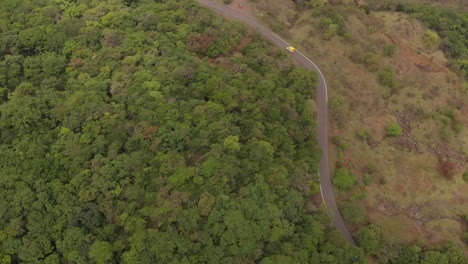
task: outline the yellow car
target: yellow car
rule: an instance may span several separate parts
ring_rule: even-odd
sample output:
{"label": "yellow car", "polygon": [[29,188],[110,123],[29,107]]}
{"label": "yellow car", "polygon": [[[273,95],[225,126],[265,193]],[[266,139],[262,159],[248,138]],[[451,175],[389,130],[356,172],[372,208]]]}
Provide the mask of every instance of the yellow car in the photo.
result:
{"label": "yellow car", "polygon": [[295,48],[291,46],[290,46],[286,48],[288,51],[292,53],[295,52]]}

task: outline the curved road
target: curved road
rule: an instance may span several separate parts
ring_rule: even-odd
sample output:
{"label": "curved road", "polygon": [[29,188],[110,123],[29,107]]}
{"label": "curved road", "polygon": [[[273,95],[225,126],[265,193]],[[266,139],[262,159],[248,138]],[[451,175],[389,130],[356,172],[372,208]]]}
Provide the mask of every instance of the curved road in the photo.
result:
{"label": "curved road", "polygon": [[[324,202],[331,216],[336,227],[351,244],[355,244],[353,239],[345,225],[342,217],[338,208],[333,190],[330,174],[328,154],[328,104],[327,85],[324,77],[319,68],[309,59],[297,50],[291,55],[306,68],[317,72],[319,77],[319,82],[317,88],[317,111],[318,133],[318,140],[322,153],[319,165],[320,189]],[[211,0],[197,0],[200,4],[227,17],[233,18],[241,21],[256,29],[264,36],[274,44],[282,48],[292,46],[282,39],[277,35],[251,17],[242,14],[224,5]]]}

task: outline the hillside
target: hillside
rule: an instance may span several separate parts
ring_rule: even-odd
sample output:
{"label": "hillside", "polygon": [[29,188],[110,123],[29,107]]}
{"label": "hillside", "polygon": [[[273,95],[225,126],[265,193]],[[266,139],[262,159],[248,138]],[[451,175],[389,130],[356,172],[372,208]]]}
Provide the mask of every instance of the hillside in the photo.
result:
{"label": "hillside", "polygon": [[[335,159],[336,163],[338,191],[341,179],[349,179],[352,187],[340,190],[342,212],[350,227],[356,231],[370,223],[379,225],[388,240],[421,245],[435,245],[449,241],[456,241],[460,246],[465,247],[467,233],[468,173],[468,99],[466,63],[468,47],[467,14],[460,11],[463,5],[457,6],[456,1],[440,3],[433,6],[413,4],[418,1],[404,2],[386,1],[280,1],[273,5],[269,0],[258,0],[251,3],[255,10],[252,15],[268,24],[319,65],[329,81],[331,98],[329,104],[333,117],[331,141],[334,145],[331,158]],[[446,10],[439,7],[453,7]]]}
{"label": "hillside", "polygon": [[1,28],[0,99],[0,204],[0,260],[5,263],[247,263],[308,262],[312,259],[349,263],[363,261],[363,250],[350,246],[330,227],[329,219],[309,202],[310,192],[317,192],[316,173],[319,153],[308,101],[314,94],[315,75],[294,67],[284,51],[273,48],[254,33],[235,23],[227,23],[191,1],[166,1],[162,3],[147,1],[77,2],[21,1],[11,0],[0,5]]}
{"label": "hillside", "polygon": [[380,227],[370,225],[355,234],[360,247],[350,246],[332,226],[325,210],[310,201],[310,196],[318,193],[317,165],[320,154],[315,137],[317,125],[313,122],[316,75],[296,66],[285,50],[274,48],[257,34],[238,23],[226,21],[188,0],[32,1],[4,0],[0,6],[0,165],[0,262],[5,263],[331,263],[367,263],[365,252],[393,263],[429,263],[443,259],[452,263],[466,263],[461,250],[452,243],[436,247],[408,247],[401,243],[389,244],[383,240]]}

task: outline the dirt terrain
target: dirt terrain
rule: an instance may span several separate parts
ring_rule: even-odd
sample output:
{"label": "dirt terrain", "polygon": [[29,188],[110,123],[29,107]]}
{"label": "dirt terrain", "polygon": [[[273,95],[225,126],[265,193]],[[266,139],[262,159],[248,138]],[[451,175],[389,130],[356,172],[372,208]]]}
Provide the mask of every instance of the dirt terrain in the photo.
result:
{"label": "dirt terrain", "polygon": [[[381,225],[387,235],[408,242],[423,241],[430,244],[450,240],[460,241],[464,228],[460,215],[467,212],[468,196],[468,186],[461,178],[461,174],[467,169],[468,157],[466,152],[468,148],[466,131],[454,133],[448,126],[450,122],[441,118],[439,113],[454,108],[457,113],[468,112],[465,95],[462,91],[460,79],[444,65],[446,59],[431,55],[432,50],[423,50],[423,37],[413,33],[428,30],[419,25],[420,29],[410,28],[418,22],[404,16],[394,22],[400,30],[384,23],[381,30],[375,33],[374,42],[392,43],[396,46],[397,54],[385,64],[387,68],[393,66],[396,79],[401,85],[398,91],[375,93],[368,91],[380,85],[372,83],[370,74],[364,70],[349,70],[353,77],[346,79],[351,86],[358,85],[363,87],[358,99],[347,91],[342,91],[350,102],[347,111],[349,118],[342,127],[335,126],[335,134],[344,138],[349,147],[345,151],[346,162],[358,177],[363,176],[363,170],[370,162],[377,167],[376,178],[385,179],[385,183],[373,184],[365,188],[367,199],[363,202],[367,210],[371,221]],[[442,176],[438,167],[446,160],[453,162],[455,169],[453,179],[447,179]],[[403,129],[402,136],[394,139],[386,137],[385,128],[390,123],[398,123]],[[366,127],[373,137],[372,145],[366,146],[356,138],[355,132]],[[395,14],[379,13],[375,17],[384,21]],[[457,122],[466,127],[468,123],[465,117],[459,114]],[[356,104],[364,104],[374,101],[366,107],[352,107]],[[366,115],[365,119],[357,118]]]}

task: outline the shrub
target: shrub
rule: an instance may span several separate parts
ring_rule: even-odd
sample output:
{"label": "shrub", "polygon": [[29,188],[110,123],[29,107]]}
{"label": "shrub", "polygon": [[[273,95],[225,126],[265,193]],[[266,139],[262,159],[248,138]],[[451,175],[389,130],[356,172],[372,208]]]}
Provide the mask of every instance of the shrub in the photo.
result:
{"label": "shrub", "polygon": [[337,146],[339,146],[341,143],[341,141],[339,137],[337,136],[333,136],[332,139],[332,143],[336,145]]}
{"label": "shrub", "polygon": [[398,83],[395,79],[393,70],[387,68],[379,72],[378,76],[378,80],[381,85],[394,89],[398,88],[399,84]]}
{"label": "shrub", "polygon": [[372,184],[374,177],[372,174],[366,173],[364,175],[363,182],[366,186],[370,186],[368,185]]}
{"label": "shrub", "polygon": [[368,26],[368,32],[371,34],[376,33],[378,30],[377,26],[373,25],[369,25],[371,26]]}
{"label": "shrub", "polygon": [[356,181],[355,177],[351,174],[351,172],[344,167],[342,167],[337,170],[333,179],[333,184],[341,191],[347,192],[353,188]]}
{"label": "shrub", "polygon": [[399,124],[393,123],[389,125],[388,124],[386,131],[386,133],[388,136],[395,137],[401,136],[402,132],[402,128]]}
{"label": "shrub", "polygon": [[427,47],[432,48],[437,48],[440,44],[440,38],[437,33],[429,30],[425,32],[425,42],[427,46]]}
{"label": "shrub", "polygon": [[381,233],[381,229],[379,226],[375,225],[370,225],[360,230],[356,235],[357,242],[359,246],[363,248],[366,252],[373,255],[377,254],[382,245]]}
{"label": "shrub", "polygon": [[380,178],[380,183],[381,185],[385,185],[387,182],[386,178],[385,177],[381,177],[383,178]]}
{"label": "shrub", "polygon": [[364,207],[360,204],[352,202],[344,202],[340,207],[341,213],[346,221],[353,224],[362,224],[366,220]]}
{"label": "shrub", "polygon": [[334,97],[329,101],[330,113],[337,122],[338,123],[338,127],[343,127],[344,122],[346,117],[345,113],[346,107],[346,103],[344,97],[338,95]]}
{"label": "shrub", "polygon": [[368,52],[364,54],[363,58],[363,62],[367,69],[372,72],[376,72],[379,68],[379,66],[378,59],[376,54],[372,52]]}
{"label": "shrub", "polygon": [[346,143],[342,142],[340,137],[336,136],[333,136],[332,139],[332,143],[337,146],[338,149],[342,150],[346,149]]}
{"label": "shrub", "polygon": [[383,51],[384,55],[390,57],[392,57],[394,55],[396,48],[396,46],[392,44],[388,44],[384,46]]}
{"label": "shrub", "polygon": [[335,24],[330,24],[323,34],[322,36],[325,40],[329,40],[335,36],[336,35],[339,28],[339,26]]}
{"label": "shrub", "polygon": [[314,181],[311,181],[310,190],[310,195],[312,196],[318,193],[319,193],[320,189],[320,188],[319,184]]}
{"label": "shrub", "polygon": [[356,133],[359,139],[363,140],[364,141],[368,141],[372,140],[372,137],[369,131],[365,129],[363,129],[356,132]]}
{"label": "shrub", "polygon": [[462,132],[464,128],[464,125],[461,123],[455,122],[453,125],[453,130],[454,130],[456,134],[458,134]]}
{"label": "shrub", "polygon": [[464,172],[462,176],[464,181],[467,182],[468,182],[468,171],[467,171],[465,172]]}
{"label": "shrub", "polygon": [[328,28],[332,23],[333,25],[333,20],[329,18],[322,18],[319,23],[319,28],[324,30]]}

